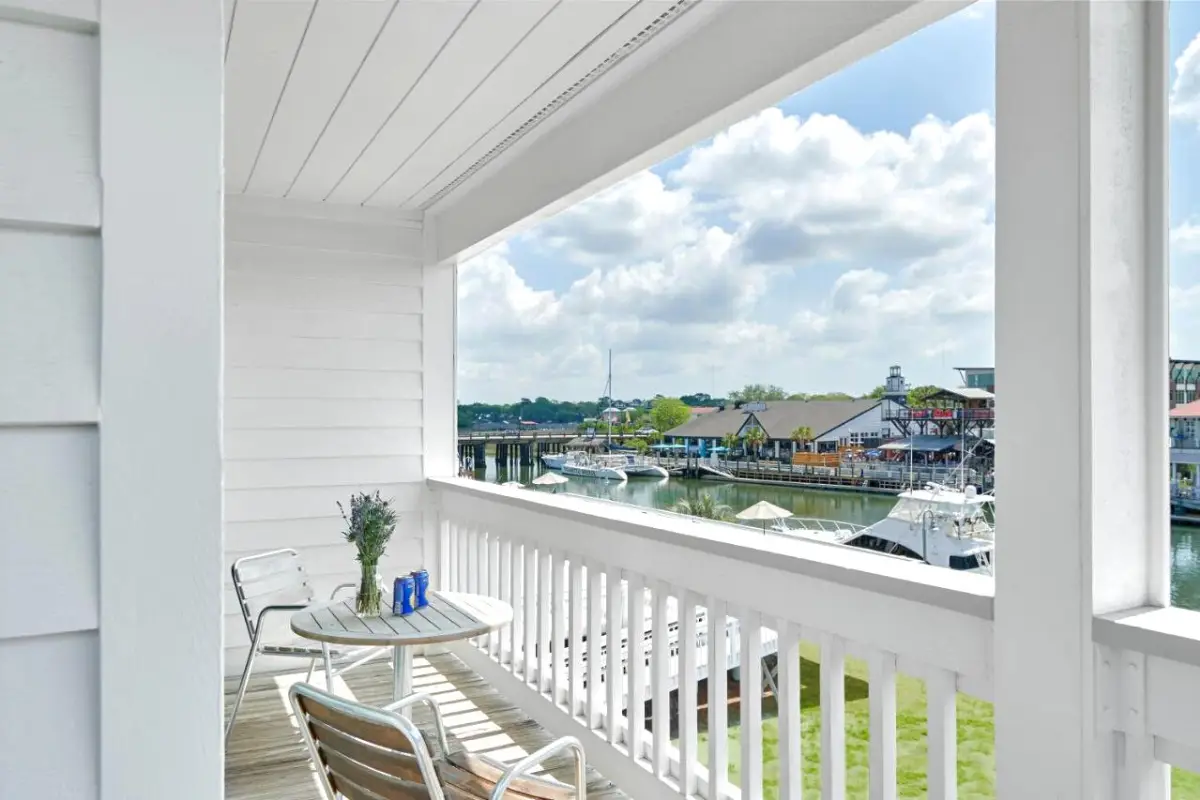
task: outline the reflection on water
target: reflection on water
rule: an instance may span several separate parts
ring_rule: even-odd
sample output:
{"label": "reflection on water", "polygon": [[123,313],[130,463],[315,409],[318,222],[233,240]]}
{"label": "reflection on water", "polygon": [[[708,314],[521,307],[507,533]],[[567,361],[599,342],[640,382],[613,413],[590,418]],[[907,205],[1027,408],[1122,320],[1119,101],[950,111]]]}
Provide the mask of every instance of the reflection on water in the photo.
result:
{"label": "reflection on water", "polygon": [[[885,517],[895,501],[889,496],[736,483],[722,483],[689,479],[652,480],[635,478],[623,484],[574,477],[560,491],[660,509],[668,508],[681,498],[693,498],[704,492],[711,493],[718,502],[728,505],[736,512],[763,499],[788,509],[798,516],[827,519],[869,525]],[[1200,611],[1200,528],[1173,526],[1172,531],[1171,561],[1172,575],[1172,605]],[[491,482],[518,481],[526,485],[543,470],[539,468],[522,468],[518,470],[498,470],[490,460],[485,471],[476,471],[476,477]]]}

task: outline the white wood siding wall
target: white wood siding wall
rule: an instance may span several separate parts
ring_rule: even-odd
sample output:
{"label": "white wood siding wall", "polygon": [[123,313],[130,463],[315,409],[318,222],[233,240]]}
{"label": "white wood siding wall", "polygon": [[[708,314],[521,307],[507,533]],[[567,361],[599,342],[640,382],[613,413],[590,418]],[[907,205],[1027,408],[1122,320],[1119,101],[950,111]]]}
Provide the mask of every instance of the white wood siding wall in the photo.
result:
{"label": "white wood siding wall", "polygon": [[[424,524],[422,310],[423,287],[422,234],[419,219],[348,210],[336,220],[329,210],[298,203],[262,203],[231,197],[226,220],[226,343],[225,466],[226,570],[240,556],[288,546],[299,550],[319,596],[358,576],[353,548],[341,539],[343,524],[336,503],[361,490],[380,490],[400,511],[400,522],[381,569],[386,577],[434,560],[423,552]],[[248,642],[227,570],[226,609],[227,674],[241,670]]]}
{"label": "white wood siding wall", "polygon": [[46,797],[92,798],[98,795],[98,420],[101,258],[98,232],[100,213],[96,78],[98,51],[95,21],[41,17],[33,25],[0,8],[0,217],[0,471],[0,705],[8,709],[0,723],[0,796],[19,796],[21,788]]}

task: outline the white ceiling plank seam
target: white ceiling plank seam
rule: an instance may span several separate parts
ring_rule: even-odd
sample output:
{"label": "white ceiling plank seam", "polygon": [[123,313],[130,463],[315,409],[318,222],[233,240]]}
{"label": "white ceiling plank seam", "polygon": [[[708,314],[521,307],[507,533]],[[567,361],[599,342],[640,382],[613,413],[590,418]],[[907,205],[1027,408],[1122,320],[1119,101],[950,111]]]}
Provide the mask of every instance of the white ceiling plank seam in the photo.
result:
{"label": "white ceiling plank seam", "polygon": [[323,201],[346,171],[399,106],[477,4],[478,0],[441,0],[437,3],[401,0],[383,26],[377,42],[365,58],[361,69],[347,88],[335,114],[331,116],[293,178],[284,196],[289,199],[317,202]]}
{"label": "white ceiling plank seam", "polygon": [[561,108],[584,89],[649,41],[669,24],[679,19],[684,13],[698,5],[701,0],[679,0],[665,11],[652,23],[633,37],[620,48],[537,112],[443,188],[422,203],[421,210],[428,209],[468,179]]}
{"label": "white ceiling plank seam", "polygon": [[335,2],[322,1],[316,8],[304,46],[297,59],[286,92],[283,96],[246,190],[251,195],[282,198],[288,192],[368,60],[397,6],[398,0]]}
{"label": "white ceiling plank seam", "polygon": [[306,22],[298,44],[292,56],[284,82],[275,100],[269,121],[260,141],[254,158],[242,189],[243,193],[248,187],[263,153],[264,147],[270,134],[281,104],[286,93],[299,58],[312,25],[312,21],[318,8],[322,5],[322,0],[315,0],[310,8]]}
{"label": "white ceiling plank seam", "polygon": [[[444,123],[445,131],[434,141],[421,144],[420,155],[399,168],[370,200],[371,205],[408,206],[412,198],[447,172],[468,153],[490,137],[504,132],[503,125],[555,82],[569,78],[573,71],[586,68],[581,59],[619,25],[626,24],[640,4],[639,0],[608,0],[603,3],[565,3],[557,7],[551,20],[542,24],[525,42],[521,53],[492,74],[474,95],[470,103],[465,103]],[[514,104],[503,93],[502,88],[526,86],[546,71],[548,64],[550,72]]]}
{"label": "white ceiling plank seam", "polygon": [[322,200],[327,201],[338,189],[349,174],[358,164],[366,152],[373,146],[414,92],[421,86],[422,82],[463,28],[476,12],[483,0],[477,0],[458,23],[450,34],[442,43],[437,51],[425,66],[412,84],[347,167]]}
{"label": "white ceiling plank seam", "polygon": [[552,6],[515,42],[479,81],[437,125],[416,147],[411,150],[362,202],[361,205],[366,205],[426,146],[485,85],[509,62],[513,55],[538,31],[557,9],[563,6],[564,0],[556,0]]}

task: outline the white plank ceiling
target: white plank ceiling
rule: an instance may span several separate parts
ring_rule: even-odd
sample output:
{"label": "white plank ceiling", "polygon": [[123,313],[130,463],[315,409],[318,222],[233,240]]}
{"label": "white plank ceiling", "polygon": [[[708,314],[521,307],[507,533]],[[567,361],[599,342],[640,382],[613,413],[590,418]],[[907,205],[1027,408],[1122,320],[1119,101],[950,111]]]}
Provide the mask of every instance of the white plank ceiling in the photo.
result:
{"label": "white plank ceiling", "polygon": [[228,193],[415,210],[430,205],[524,135],[536,135],[540,125],[590,86],[611,66],[649,41],[699,0],[226,0],[226,184]]}

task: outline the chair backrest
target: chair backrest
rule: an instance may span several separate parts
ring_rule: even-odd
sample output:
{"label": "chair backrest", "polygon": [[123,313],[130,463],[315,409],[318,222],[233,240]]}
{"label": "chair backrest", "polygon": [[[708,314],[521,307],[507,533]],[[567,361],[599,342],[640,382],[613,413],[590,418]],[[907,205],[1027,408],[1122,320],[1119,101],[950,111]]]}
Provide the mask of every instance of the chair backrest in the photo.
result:
{"label": "chair backrest", "polygon": [[419,730],[413,723],[397,714],[343,699],[304,683],[293,684],[289,692],[292,705],[326,792],[331,800],[339,796],[354,800],[444,800],[428,746]]}
{"label": "chair backrest", "polygon": [[241,558],[232,565],[232,580],[239,604],[249,636],[253,641],[259,616],[263,608],[274,605],[307,604],[312,602],[314,594],[299,554],[293,549],[283,549]]}

